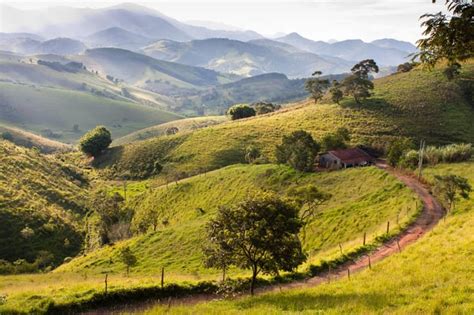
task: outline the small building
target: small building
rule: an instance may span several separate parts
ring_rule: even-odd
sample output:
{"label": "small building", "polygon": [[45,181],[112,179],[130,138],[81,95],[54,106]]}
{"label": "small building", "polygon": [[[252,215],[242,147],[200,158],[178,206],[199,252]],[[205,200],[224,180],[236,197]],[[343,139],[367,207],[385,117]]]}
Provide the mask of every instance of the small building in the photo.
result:
{"label": "small building", "polygon": [[348,149],[331,150],[325,153],[320,156],[319,162],[319,166],[323,168],[332,169],[337,169],[353,167],[362,166],[367,166],[373,164],[375,160],[368,154],[360,148],[352,148]]}

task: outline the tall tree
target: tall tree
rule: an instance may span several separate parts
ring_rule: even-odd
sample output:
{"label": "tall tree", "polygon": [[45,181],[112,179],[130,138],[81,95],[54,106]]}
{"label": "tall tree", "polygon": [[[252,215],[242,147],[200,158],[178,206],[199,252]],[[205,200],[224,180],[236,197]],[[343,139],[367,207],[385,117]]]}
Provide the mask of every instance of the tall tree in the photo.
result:
{"label": "tall tree", "polygon": [[313,77],[309,79],[306,80],[305,84],[305,88],[311,95],[315,102],[316,103],[321,100],[324,95],[325,90],[329,87],[329,80],[325,79],[321,79],[319,76],[323,73],[320,71],[315,71],[312,75]]}
{"label": "tall tree", "polygon": [[217,216],[208,223],[207,230],[209,245],[205,251],[207,266],[222,268],[232,265],[244,269],[251,269],[252,273],[250,291],[253,296],[257,276],[261,273],[266,274],[276,274],[281,270],[290,272],[306,260],[306,256],[302,249],[298,234],[303,224],[298,215],[298,209],[274,195],[265,194],[260,196],[248,199],[234,207],[221,207],[218,211]]}
{"label": "tall tree", "polygon": [[119,258],[126,266],[126,271],[128,277],[130,270],[130,268],[136,265],[138,261],[136,256],[133,253],[129,247],[128,246],[121,249],[120,248],[119,254]]}
{"label": "tall tree", "polygon": [[329,92],[331,95],[331,100],[336,103],[339,104],[340,101],[342,100],[344,95],[342,90],[341,89],[341,84],[336,80],[334,80],[330,89]]}
{"label": "tall tree", "polygon": [[435,188],[436,193],[440,195],[448,205],[448,211],[454,210],[455,202],[459,197],[466,199],[470,198],[469,197],[469,193],[473,190],[467,179],[460,176],[454,175],[436,175],[435,178],[436,183]]}
{"label": "tall tree", "polygon": [[378,73],[379,69],[377,65],[373,59],[367,59],[361,61],[355,65],[353,67],[351,70],[352,74],[343,80],[342,85],[344,88],[345,94],[353,96],[357,104],[361,104],[361,100],[371,96],[370,90],[374,90],[374,84],[369,79],[369,74],[372,72]]}

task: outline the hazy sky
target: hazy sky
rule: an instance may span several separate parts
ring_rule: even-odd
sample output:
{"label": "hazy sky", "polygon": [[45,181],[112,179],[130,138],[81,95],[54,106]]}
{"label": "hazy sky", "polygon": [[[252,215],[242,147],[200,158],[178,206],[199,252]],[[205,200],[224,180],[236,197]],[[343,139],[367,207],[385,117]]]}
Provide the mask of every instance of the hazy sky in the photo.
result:
{"label": "hazy sky", "polygon": [[[181,21],[196,20],[223,23],[245,29],[251,29],[265,35],[270,35],[281,32],[286,33],[297,32],[308,38],[319,40],[360,38],[364,40],[370,40],[386,37],[390,37],[414,42],[420,37],[421,31],[418,18],[423,14],[429,12],[438,12],[444,8],[444,1],[440,1],[436,4],[432,4],[430,0],[331,0],[282,1],[276,0],[225,0],[201,1],[167,0],[147,1],[134,1],[134,3],[150,7]],[[80,7],[91,7],[98,8],[118,4],[125,1],[81,1],[73,0],[51,1],[24,1],[20,0],[14,1],[0,0],[0,2],[17,8],[26,9],[43,8],[61,5]]]}

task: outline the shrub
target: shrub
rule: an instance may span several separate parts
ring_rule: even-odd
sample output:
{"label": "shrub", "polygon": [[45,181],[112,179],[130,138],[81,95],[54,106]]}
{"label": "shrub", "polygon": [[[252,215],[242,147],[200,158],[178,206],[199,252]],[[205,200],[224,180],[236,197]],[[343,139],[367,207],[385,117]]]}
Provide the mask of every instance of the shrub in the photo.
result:
{"label": "shrub", "polygon": [[260,115],[270,113],[281,108],[281,106],[272,104],[273,103],[261,102],[256,102],[258,103],[253,103],[252,106],[255,110],[257,115]]}
{"label": "shrub", "polygon": [[112,141],[111,137],[111,133],[103,126],[98,126],[85,134],[80,140],[79,146],[80,150],[86,154],[96,157],[104,150],[109,146]]}
{"label": "shrub", "polygon": [[257,114],[256,113],[255,109],[245,104],[238,104],[238,105],[231,106],[226,114],[230,115],[232,120],[235,120],[254,116]]}

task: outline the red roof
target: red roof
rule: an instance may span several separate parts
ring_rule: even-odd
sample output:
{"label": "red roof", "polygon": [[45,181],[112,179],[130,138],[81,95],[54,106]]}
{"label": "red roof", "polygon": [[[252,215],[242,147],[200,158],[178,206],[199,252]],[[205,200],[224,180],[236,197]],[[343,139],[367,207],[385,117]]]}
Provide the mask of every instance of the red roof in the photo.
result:
{"label": "red roof", "polygon": [[353,148],[349,149],[346,149],[334,150],[327,152],[330,154],[341,160],[343,163],[348,164],[358,164],[364,162],[368,162],[373,160],[373,158],[368,154],[364,151],[358,148]]}

